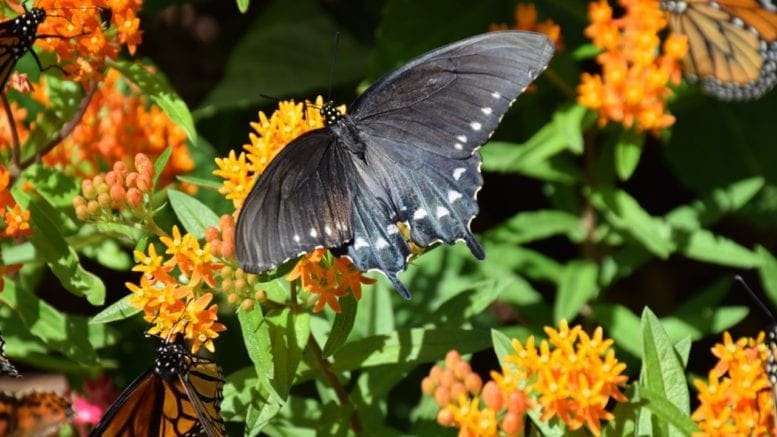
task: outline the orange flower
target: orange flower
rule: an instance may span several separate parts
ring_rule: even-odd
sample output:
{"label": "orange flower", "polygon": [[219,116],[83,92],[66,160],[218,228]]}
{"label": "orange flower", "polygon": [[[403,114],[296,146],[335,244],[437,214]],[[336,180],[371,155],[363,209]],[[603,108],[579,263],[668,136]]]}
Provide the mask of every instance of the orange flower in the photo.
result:
{"label": "orange flower", "polygon": [[5,228],[3,232],[6,237],[17,238],[27,236],[31,233],[29,222],[30,216],[30,212],[21,208],[17,203],[11,208],[6,209],[4,216],[4,220]]}
{"label": "orange flower", "polygon": [[[136,17],[132,22],[134,26],[125,26],[124,17],[134,17],[135,11],[140,10],[142,0],[38,0],[34,6],[42,8],[48,13],[46,19],[38,28],[38,35],[55,35],[60,36],[55,38],[38,38],[35,44],[44,50],[54,52],[58,59],[56,65],[62,65],[68,74],[68,78],[82,83],[101,79],[106,60],[117,60],[122,45],[126,45],[132,54],[140,40],[139,22]],[[101,23],[101,11],[110,8],[112,19],[110,23]],[[23,14],[23,9],[17,5],[16,11]],[[104,25],[112,26],[106,31],[102,30]],[[118,31],[113,30],[114,26],[118,27]]]}
{"label": "orange flower", "polygon": [[691,416],[705,435],[717,436],[730,435],[766,435],[775,433],[774,401],[770,381],[765,369],[768,359],[768,348],[764,343],[764,334],[760,332],[757,338],[740,338],[735,343],[729,333],[725,331],[723,344],[716,344],[711,351],[719,360],[709,372],[707,382],[696,378],[694,385],[698,391],[699,406]]}
{"label": "orange flower", "polygon": [[97,89],[83,116],[81,121],[67,138],[44,157],[44,163],[61,168],[68,173],[84,177],[96,175],[109,162],[124,161],[128,165],[137,153],[142,152],[153,160],[168,147],[172,148],[172,155],[160,177],[160,184],[167,184],[177,175],[186,173],[194,169],[194,162],[189,153],[184,130],[170,120],[158,106],[152,104],[131,84],[124,81],[118,71],[109,69],[104,81]]}
{"label": "orange flower", "polygon": [[[534,31],[545,34],[553,43],[557,50],[561,50],[563,46],[560,27],[550,19],[538,23],[538,11],[533,3],[518,3],[515,8],[514,13],[515,24],[512,29],[521,30]],[[493,24],[489,27],[491,31],[506,30],[510,28],[505,24]]]}
{"label": "orange flower", "polygon": [[[628,400],[620,389],[628,380],[622,373],[626,366],[615,359],[612,339],[604,339],[602,328],[597,328],[591,337],[578,325],[570,329],[566,321],[562,320],[558,329],[544,328],[550,340],[542,340],[539,349],[535,347],[535,339],[531,335],[524,344],[517,340],[513,340],[514,353],[507,355],[502,372],[491,372],[492,380],[486,383],[481,394],[484,403],[495,417],[502,417],[498,428],[510,435],[520,432],[527,410],[540,408],[542,421],[547,421],[557,416],[571,431],[585,426],[596,435],[601,434],[601,420],[612,420],[613,415],[605,409],[611,398],[620,402]],[[471,427],[467,432],[473,434],[474,410],[477,405],[477,396],[465,405],[460,398],[458,407],[448,405],[451,395],[447,393],[439,394],[440,387],[445,387],[444,373],[435,367],[422,384],[424,393],[430,396],[432,392],[443,410],[438,416],[438,422],[445,426]],[[458,393],[463,397],[468,393]]]}
{"label": "orange flower", "polygon": [[663,48],[663,54],[659,54],[660,42],[658,35],[666,26],[666,20],[657,0],[618,0],[625,12],[620,18],[613,18],[612,9],[606,0],[590,2],[588,10],[590,24],[584,32],[602,52],[596,60],[602,66],[603,74],[582,73],[578,93],[578,103],[597,112],[600,126],[612,121],[620,122],[627,128],[654,132],[674,124],[674,117],[665,111],[666,101],[672,94],[667,84],[678,84],[680,80],[680,61],[688,48],[684,38],[675,36],[668,38]]}
{"label": "orange flower", "polygon": [[376,281],[363,276],[361,272],[353,266],[348,258],[336,258],[326,257],[326,249],[317,249],[307,255],[302,257],[287,276],[288,281],[299,280],[303,289],[311,293],[318,295],[318,299],[313,309],[314,312],[319,312],[327,305],[336,312],[341,312],[339,298],[345,296],[350,291],[357,300],[361,297],[361,284],[371,284]]}

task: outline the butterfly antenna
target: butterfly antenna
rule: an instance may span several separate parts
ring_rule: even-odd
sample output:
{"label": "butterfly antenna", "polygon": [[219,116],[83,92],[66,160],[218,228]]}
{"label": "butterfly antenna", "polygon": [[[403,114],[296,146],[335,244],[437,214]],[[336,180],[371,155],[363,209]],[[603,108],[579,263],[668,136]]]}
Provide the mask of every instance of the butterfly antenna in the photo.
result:
{"label": "butterfly antenna", "polygon": [[332,57],[332,61],[330,65],[330,73],[329,86],[327,96],[327,101],[331,100],[332,89],[332,85],[334,80],[334,76],[336,63],[337,54],[339,50],[340,32],[336,32],[335,37],[335,43],[333,49]]}
{"label": "butterfly antenna", "polygon": [[740,275],[736,274],[733,279],[737,282],[749,293],[752,298],[758,305],[765,314],[775,323],[777,323],[777,319],[774,314],[769,308],[754,292]]}

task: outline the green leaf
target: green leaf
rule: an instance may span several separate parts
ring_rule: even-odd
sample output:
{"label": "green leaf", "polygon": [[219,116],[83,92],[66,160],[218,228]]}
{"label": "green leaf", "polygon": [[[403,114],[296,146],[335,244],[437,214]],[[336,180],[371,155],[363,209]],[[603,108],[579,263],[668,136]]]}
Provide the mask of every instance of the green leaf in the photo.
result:
{"label": "green leaf", "polygon": [[354,324],[358,307],[355,298],[350,293],[348,296],[339,300],[341,307],[341,312],[336,315],[328,338],[323,349],[323,356],[328,357],[334,353],[339,347],[343,345],[353,329]]}
{"label": "green leaf", "polygon": [[168,196],[170,203],[178,218],[186,230],[198,239],[204,238],[207,227],[214,226],[219,227],[219,218],[210,208],[195,198],[184,193],[175,190],[169,189]]}
{"label": "green leaf", "polygon": [[615,160],[616,172],[620,180],[624,181],[629,179],[638,165],[645,139],[645,134],[629,129],[623,129],[615,144]]}
{"label": "green leaf", "polygon": [[557,297],[554,304],[554,321],[558,322],[563,319],[572,320],[578,313],[588,300],[594,299],[599,294],[599,287],[597,282],[598,276],[598,269],[596,264],[590,261],[580,260],[573,260],[564,267],[558,282],[558,288]]}
{"label": "green leaf", "polygon": [[692,435],[699,432],[699,429],[695,422],[691,419],[688,412],[680,408],[668,399],[660,392],[649,387],[642,386],[640,389],[640,398],[643,402],[642,404],[654,414],[665,422],[672,425],[674,428],[671,432],[672,435],[681,435],[685,436]]}
{"label": "green leaf", "polygon": [[127,295],[117,301],[101,311],[101,312],[91,318],[89,322],[91,324],[97,324],[108,323],[128,318],[140,312],[142,310],[129,304],[129,299],[131,295]]}
{"label": "green leaf", "polygon": [[[690,396],[686,382],[684,368],[670,340],[659,321],[649,309],[645,308],[643,312],[641,324],[642,328],[642,356],[643,362],[641,386],[663,396],[686,416],[690,415]],[[664,435],[684,435],[677,428],[661,426]]]}
{"label": "green leaf", "polygon": [[181,175],[177,175],[176,179],[180,181],[204,188],[215,190],[221,189],[222,184],[219,182],[214,180],[191,176]]}
{"label": "green leaf", "polygon": [[634,198],[624,191],[606,187],[600,187],[592,192],[590,197],[593,204],[597,207],[608,222],[621,231],[630,235],[655,255],[663,259],[667,258],[674,249],[671,237],[671,229],[665,222],[660,219],[650,216],[639,204]]}
{"label": "green leaf", "polygon": [[365,65],[369,57],[367,50],[358,40],[346,33],[341,33],[337,50],[337,60],[335,75],[330,74],[330,54],[334,53],[335,35],[343,29],[317,1],[305,0],[291,2],[276,0],[263,5],[263,10],[237,45],[233,48],[221,81],[204,100],[201,106],[195,113],[198,118],[208,117],[217,111],[228,109],[256,108],[259,103],[266,102],[266,94],[271,93],[276,96],[297,95],[355,82],[364,75]]}
{"label": "green leaf", "polygon": [[33,244],[38,255],[42,257],[55,275],[60,281],[65,289],[78,296],[84,296],[92,305],[103,305],[105,298],[105,285],[99,277],[85,270],[81,265],[77,254],[74,249],[69,246],[63,237],[60,225],[57,221],[58,213],[43,197],[35,195],[30,196],[15,187],[13,191],[13,196],[20,205],[30,211],[30,224],[32,231],[29,241]]}
{"label": "green leaf", "polygon": [[606,334],[614,339],[616,343],[619,347],[637,357],[642,356],[641,347],[641,333],[640,320],[628,307],[618,305],[598,303],[593,305],[592,320],[607,320],[606,330]]}
{"label": "green leaf", "polygon": [[530,278],[555,281],[561,273],[562,267],[558,262],[536,251],[522,247],[508,244],[501,244],[485,241],[483,245],[485,252],[489,255],[477,265],[483,271],[487,277],[503,277],[517,271]]}
{"label": "green leaf", "polygon": [[398,330],[386,335],[379,335],[348,343],[342,347],[334,354],[332,369],[337,372],[388,364],[410,364],[430,362],[441,358],[451,349],[456,349],[464,355],[490,347],[490,337],[479,330],[455,329],[451,328],[439,329],[427,329],[417,328],[410,329]]}
{"label": "green leaf", "polygon": [[777,259],[765,248],[761,246],[756,246],[756,252],[762,257],[762,263],[759,269],[759,276],[763,285],[765,293],[773,303],[777,302]]}
{"label": "green leaf", "polygon": [[694,230],[715,223],[725,215],[739,210],[754,198],[764,186],[764,179],[760,177],[755,177],[735,182],[728,186],[716,189],[699,200],[692,202],[688,205],[680,206],[665,215],[665,219],[672,227],[688,230]]}
{"label": "green leaf", "polygon": [[159,69],[142,63],[126,61],[109,61],[108,65],[120,71],[124,77],[131,81],[140,88],[143,93],[152,99],[167,115],[170,119],[184,130],[192,144],[197,144],[197,134],[192,115],[185,103],[177,94]]}
{"label": "green leaf", "polygon": [[522,173],[531,172],[532,167],[539,165],[565,150],[570,150],[579,154],[582,150],[582,140],[580,128],[585,114],[585,109],[577,105],[566,106],[554,113],[552,121],[544,126],[538,131],[526,142],[521,145],[502,142],[491,142],[480,151],[483,157],[483,170],[505,173]]}
{"label": "green leaf", "polygon": [[93,326],[88,325],[86,317],[64,314],[30,292],[21,288],[12,281],[6,280],[3,291],[0,295],[0,301],[12,308],[20,317],[30,333],[43,340],[50,349],[56,350],[75,362],[88,366],[93,366],[97,364],[97,355],[90,343],[90,339],[96,336],[104,338],[108,335],[103,325]]}
{"label": "green leaf", "polygon": [[157,158],[154,163],[154,173],[153,184],[156,188],[159,179],[163,172],[171,156],[172,152],[172,147],[168,145]]}
{"label": "green leaf", "polygon": [[579,216],[561,210],[537,210],[518,213],[508,220],[485,233],[483,239],[488,239],[505,244],[522,244],[551,237],[557,235],[565,235],[571,240],[577,242],[582,241],[585,235],[583,223]]}
{"label": "green leaf", "polygon": [[689,258],[705,262],[738,268],[755,268],[761,265],[762,257],[733,241],[725,237],[720,236],[706,230],[697,230],[689,232],[675,229],[673,233],[673,239],[679,251]]}
{"label": "green leaf", "polygon": [[423,318],[423,323],[434,326],[439,328],[447,326],[459,327],[466,321],[473,317],[483,313],[502,293],[513,281],[506,280],[500,281],[488,280],[480,283],[472,284],[465,289],[456,293],[444,302],[428,317]]}
{"label": "green leaf", "polygon": [[506,356],[510,354],[516,352],[512,345],[512,341],[511,338],[499,331],[492,328],[491,332],[491,336],[493,348],[496,355],[500,364],[504,366],[504,361]]}
{"label": "green leaf", "polygon": [[248,9],[250,1],[251,0],[237,0],[237,4],[238,8],[241,13],[246,13]]}
{"label": "green leaf", "polygon": [[37,253],[34,246],[31,242],[22,242],[24,243],[14,244],[8,247],[3,247],[0,253],[3,265],[20,264],[24,264],[32,261],[36,259]]}

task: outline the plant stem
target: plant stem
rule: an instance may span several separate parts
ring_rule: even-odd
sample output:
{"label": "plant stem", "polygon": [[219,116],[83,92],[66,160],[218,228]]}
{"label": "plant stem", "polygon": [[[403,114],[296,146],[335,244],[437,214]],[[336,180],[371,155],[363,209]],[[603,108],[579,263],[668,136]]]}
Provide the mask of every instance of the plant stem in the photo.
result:
{"label": "plant stem", "polygon": [[362,434],[363,429],[355,410],[344,387],[339,381],[336,375],[331,371],[329,361],[323,355],[322,349],[315,339],[312,333],[308,339],[308,347],[316,362],[319,368],[335,392],[339,400],[342,407],[351,410],[351,415],[349,421],[350,427],[355,434]]}
{"label": "plant stem", "polygon": [[58,134],[46,144],[34,155],[25,160],[20,163],[20,170],[27,168],[34,162],[38,160],[62,142],[68,136],[69,136],[78,124],[86,111],[97,89],[97,82],[91,82],[88,87],[86,94],[79,105],[78,109],[71,119],[64,123]]}
{"label": "plant stem", "polygon": [[13,146],[12,153],[12,167],[9,169],[11,178],[14,179],[21,173],[21,157],[20,142],[12,110],[6,94],[2,92],[2,101],[8,120],[9,129],[12,135]]}

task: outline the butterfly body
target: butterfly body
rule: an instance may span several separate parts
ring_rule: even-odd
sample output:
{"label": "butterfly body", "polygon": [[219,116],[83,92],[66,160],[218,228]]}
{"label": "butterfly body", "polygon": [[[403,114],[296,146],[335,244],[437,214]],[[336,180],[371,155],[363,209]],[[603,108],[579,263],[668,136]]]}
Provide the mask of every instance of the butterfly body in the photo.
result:
{"label": "butterfly body", "polygon": [[475,197],[482,184],[478,147],[487,141],[514,100],[545,68],[553,54],[553,45],[543,34],[508,31],[479,35],[427,52],[378,80],[352,104],[347,114],[339,114],[331,102],[321,109],[327,127],[306,133],[288,144],[273,160],[254,185],[239,214],[236,235],[236,254],[243,270],[259,274],[318,247],[329,248],[335,255],[347,255],[361,271],[376,270],[386,274],[402,297],[409,298],[410,293],[395,275],[406,268],[412,251],[399,226],[407,226],[412,243],[424,248],[438,242],[450,244],[463,240],[478,259],[484,253],[468,227],[479,210]]}
{"label": "butterfly body", "polygon": [[104,415],[100,422],[90,434],[91,437],[103,436],[108,437],[155,436],[194,436],[203,433],[209,437],[220,437],[226,435],[223,423],[220,417],[219,408],[222,397],[223,380],[219,366],[213,361],[190,354],[182,344],[163,342],[157,350],[157,357],[152,368],[132,382]]}
{"label": "butterfly body", "polygon": [[667,12],[669,25],[673,32],[686,36],[688,40],[688,51],[683,61],[683,68],[689,81],[700,83],[703,91],[720,99],[738,101],[758,98],[770,90],[777,82],[777,8],[768,0],[662,0],[660,4],[662,9]]}

